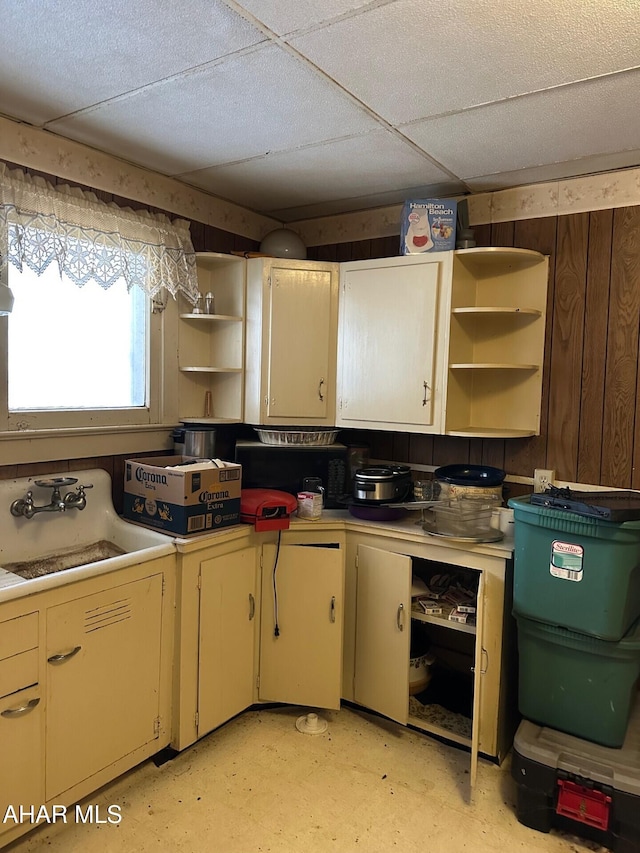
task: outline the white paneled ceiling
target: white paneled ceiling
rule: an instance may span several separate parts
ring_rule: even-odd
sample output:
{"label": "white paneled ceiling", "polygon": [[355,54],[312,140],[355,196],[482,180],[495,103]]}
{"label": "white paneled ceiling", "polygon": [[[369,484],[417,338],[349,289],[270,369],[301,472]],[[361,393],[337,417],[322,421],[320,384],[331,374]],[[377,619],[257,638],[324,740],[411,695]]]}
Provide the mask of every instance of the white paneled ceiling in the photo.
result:
{"label": "white paneled ceiling", "polygon": [[141,0],[2,0],[0,7],[0,113],[128,160],[285,222],[398,202],[411,197],[457,195],[640,165],[640,2],[634,0],[367,0]]}

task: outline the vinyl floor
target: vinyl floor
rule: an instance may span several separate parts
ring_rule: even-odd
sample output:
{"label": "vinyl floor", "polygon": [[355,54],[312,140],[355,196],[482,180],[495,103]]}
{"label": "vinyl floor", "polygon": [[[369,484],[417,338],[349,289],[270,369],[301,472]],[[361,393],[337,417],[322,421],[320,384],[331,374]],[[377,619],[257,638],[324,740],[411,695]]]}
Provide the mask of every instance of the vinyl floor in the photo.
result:
{"label": "vinyl floor", "polygon": [[289,707],[246,712],[159,767],[149,760],[92,795],[83,805],[95,804],[104,820],[109,806],[118,806],[122,818],[118,824],[85,824],[73,822],[39,827],[4,849],[8,853],[114,853],[172,851],[183,853],[408,853],[518,853],[579,853],[605,850],[597,844],[554,831],[546,835],[521,825],[515,817],[515,787],[510,775],[508,757],[501,767],[480,760],[477,785],[470,797],[468,753],[372,715],[349,708],[319,714],[329,725],[323,735],[298,732],[295,721],[309,710]]}

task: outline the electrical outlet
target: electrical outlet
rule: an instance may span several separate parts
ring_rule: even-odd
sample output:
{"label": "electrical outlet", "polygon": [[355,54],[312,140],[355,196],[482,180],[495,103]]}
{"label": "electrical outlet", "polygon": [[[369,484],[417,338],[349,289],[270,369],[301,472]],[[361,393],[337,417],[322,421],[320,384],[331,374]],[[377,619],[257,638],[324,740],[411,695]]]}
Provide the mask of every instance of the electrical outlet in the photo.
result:
{"label": "electrical outlet", "polygon": [[544,492],[553,482],[555,478],[555,470],[539,469],[534,469],[534,492],[539,493]]}

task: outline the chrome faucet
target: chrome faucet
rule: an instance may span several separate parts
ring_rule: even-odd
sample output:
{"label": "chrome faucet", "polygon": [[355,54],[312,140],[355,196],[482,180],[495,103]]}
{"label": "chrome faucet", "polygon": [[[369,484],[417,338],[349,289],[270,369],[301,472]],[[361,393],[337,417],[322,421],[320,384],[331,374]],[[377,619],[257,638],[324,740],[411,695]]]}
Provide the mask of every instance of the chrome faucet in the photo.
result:
{"label": "chrome faucet", "polygon": [[50,504],[39,506],[34,505],[32,490],[28,491],[25,497],[13,501],[10,506],[11,515],[19,517],[31,518],[38,513],[45,512],[65,512],[67,508],[76,508],[82,511],[86,506],[86,497],[85,490],[92,488],[92,484],[78,485],[74,491],[69,491],[62,498],[60,488],[78,483],[77,478],[67,477],[34,480],[35,485],[44,488],[53,488]]}

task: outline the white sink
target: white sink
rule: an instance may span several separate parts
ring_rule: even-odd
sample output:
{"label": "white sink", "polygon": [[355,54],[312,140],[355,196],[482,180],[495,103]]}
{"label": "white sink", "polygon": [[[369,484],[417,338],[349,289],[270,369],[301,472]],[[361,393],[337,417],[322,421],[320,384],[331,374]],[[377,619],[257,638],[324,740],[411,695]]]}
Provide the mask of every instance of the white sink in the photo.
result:
{"label": "white sink", "polygon": [[[0,481],[0,591],[18,584],[41,585],[68,581],[97,571],[104,572],[122,568],[175,552],[175,546],[170,536],[140,527],[122,519],[117,515],[113,506],[111,476],[101,468]],[[62,486],[60,490],[62,496],[81,484],[93,486],[86,490],[86,508],[69,507],[63,512],[39,512],[31,518],[15,517],[9,509],[13,501],[26,497],[28,491],[32,491],[34,505],[39,506],[49,504],[53,489],[35,485],[35,480],[63,477],[77,478],[77,484]]]}

